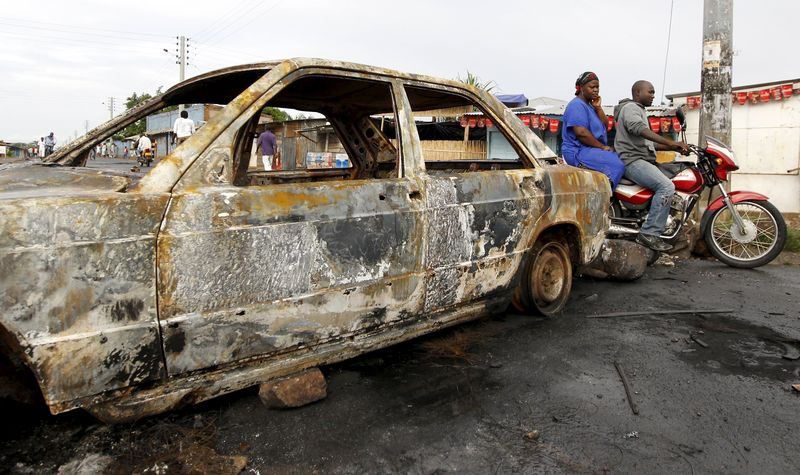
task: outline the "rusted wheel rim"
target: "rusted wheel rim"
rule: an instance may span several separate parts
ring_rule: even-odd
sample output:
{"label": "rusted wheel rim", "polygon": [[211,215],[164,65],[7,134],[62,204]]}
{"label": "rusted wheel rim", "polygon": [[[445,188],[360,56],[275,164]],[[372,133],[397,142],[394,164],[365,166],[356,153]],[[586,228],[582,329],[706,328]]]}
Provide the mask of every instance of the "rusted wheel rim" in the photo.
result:
{"label": "rusted wheel rim", "polygon": [[565,246],[559,242],[553,241],[544,245],[535,256],[535,260],[532,266],[529,281],[530,296],[537,311],[545,316],[552,316],[561,311],[566,303],[571,289],[572,269],[569,254]]}
{"label": "rusted wheel rim", "polygon": [[561,294],[565,284],[566,274],[566,265],[561,254],[556,250],[549,247],[542,250],[534,268],[533,291],[536,301],[547,305],[557,300]]}

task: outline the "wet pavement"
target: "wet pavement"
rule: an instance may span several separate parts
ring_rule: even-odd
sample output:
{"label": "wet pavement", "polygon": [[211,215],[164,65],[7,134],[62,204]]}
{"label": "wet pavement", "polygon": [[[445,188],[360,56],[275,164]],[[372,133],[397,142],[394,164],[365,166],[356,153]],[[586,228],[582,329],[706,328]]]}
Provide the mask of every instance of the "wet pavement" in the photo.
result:
{"label": "wet pavement", "polygon": [[[790,387],[800,381],[800,266],[771,265],[755,270],[735,270],[714,261],[688,260],[671,267],[652,267],[641,280],[626,284],[578,277],[565,315],[550,320],[512,314],[494,316],[323,369],[328,381],[328,398],[299,410],[270,410],[263,406],[252,388],[207,403],[127,425],[105,426],[78,412],[54,417],[16,406],[5,406],[6,420],[1,429],[0,467],[12,473],[69,473],[80,464],[110,473],[178,473],[235,472],[246,462],[244,473],[688,473],[800,473],[800,393]],[[638,414],[634,414],[614,362],[625,373]],[[614,312],[640,312],[644,315],[589,318]],[[668,310],[698,310],[698,314],[651,314]],[[731,313],[704,313],[699,310],[723,310]]]}

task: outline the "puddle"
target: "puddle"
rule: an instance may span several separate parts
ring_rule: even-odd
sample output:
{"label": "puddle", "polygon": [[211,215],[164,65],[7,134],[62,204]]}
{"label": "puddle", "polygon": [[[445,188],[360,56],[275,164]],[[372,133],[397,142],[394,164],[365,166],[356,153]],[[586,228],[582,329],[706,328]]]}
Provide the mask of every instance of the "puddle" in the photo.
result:
{"label": "puddle", "polygon": [[[678,354],[680,358],[698,368],[723,374],[732,374],[746,376],[757,376],[777,380],[783,382],[800,378],[800,359],[786,359],[800,357],[800,342],[786,337],[768,328],[725,316],[699,316],[681,322],[686,336],[684,344]],[[700,343],[691,340],[689,335],[693,335]]]}

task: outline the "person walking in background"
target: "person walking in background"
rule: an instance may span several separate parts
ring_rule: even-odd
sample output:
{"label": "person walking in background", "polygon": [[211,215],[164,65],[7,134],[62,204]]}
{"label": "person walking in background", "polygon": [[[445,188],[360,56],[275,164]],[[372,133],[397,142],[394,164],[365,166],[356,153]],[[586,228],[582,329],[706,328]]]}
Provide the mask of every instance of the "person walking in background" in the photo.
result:
{"label": "person walking in background", "polygon": [[275,135],[270,130],[266,130],[260,134],[258,140],[258,145],[261,148],[263,165],[265,171],[272,171],[272,163],[277,144]]}
{"label": "person walking in background", "polygon": [[52,131],[50,134],[44,138],[45,157],[49,156],[53,151],[56,145],[56,140]]}
{"label": "person walking in background", "polygon": [[38,143],[37,148],[38,146],[37,154],[39,158],[44,158],[45,154],[45,148],[44,137],[41,137]]}
{"label": "person walking in background", "polygon": [[601,172],[609,178],[612,190],[616,188],[624,172],[624,166],[619,157],[608,143],[607,136],[608,119],[601,106],[601,98],[599,94],[599,79],[595,73],[587,71],[581,74],[575,82],[575,98],[570,101],[566,108],[563,116],[562,143],[562,155],[568,164],[577,167],[582,167]]}
{"label": "person walking in background", "polygon": [[129,152],[128,146],[126,145],[123,150],[123,158],[126,159],[128,158]]}
{"label": "person walking in background", "polygon": [[177,143],[178,146],[184,142],[189,137],[195,132],[195,125],[192,119],[188,119],[188,111],[184,110],[180,112],[180,117],[176,119],[173,127],[174,137],[173,143]]}

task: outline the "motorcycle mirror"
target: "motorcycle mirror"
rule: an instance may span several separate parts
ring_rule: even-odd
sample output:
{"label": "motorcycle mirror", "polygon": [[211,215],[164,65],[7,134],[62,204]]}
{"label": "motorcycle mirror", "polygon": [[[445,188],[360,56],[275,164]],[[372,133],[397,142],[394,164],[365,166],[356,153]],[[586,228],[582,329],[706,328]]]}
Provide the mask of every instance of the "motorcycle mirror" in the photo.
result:
{"label": "motorcycle mirror", "polygon": [[680,124],[682,129],[685,130],[686,126],[686,108],[685,104],[683,104],[677,108],[675,112],[677,118]]}

